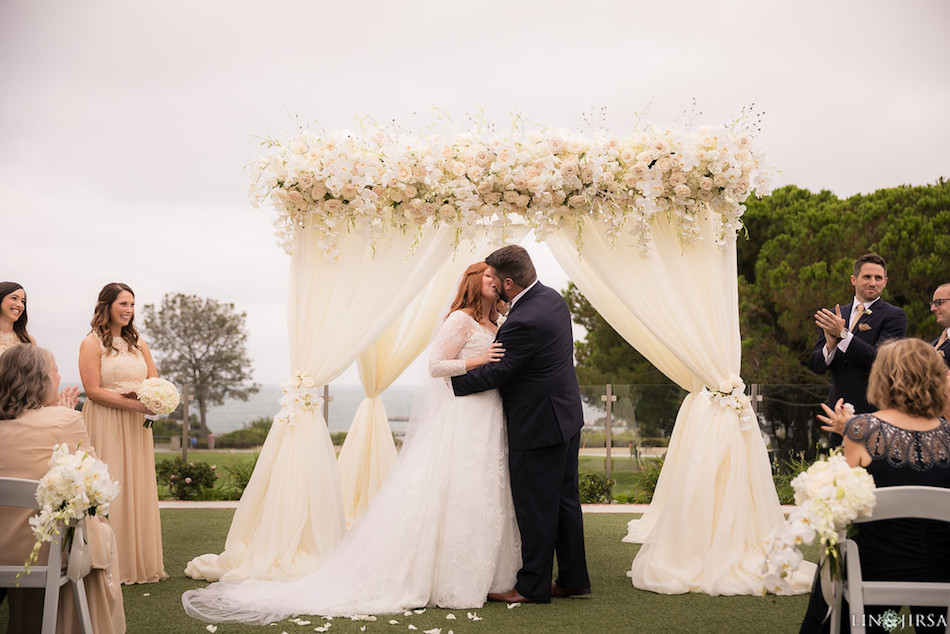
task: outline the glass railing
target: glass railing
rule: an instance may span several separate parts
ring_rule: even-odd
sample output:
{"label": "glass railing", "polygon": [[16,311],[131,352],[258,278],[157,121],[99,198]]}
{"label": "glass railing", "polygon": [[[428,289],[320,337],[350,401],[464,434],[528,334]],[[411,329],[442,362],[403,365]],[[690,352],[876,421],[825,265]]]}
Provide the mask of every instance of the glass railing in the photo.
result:
{"label": "glass railing", "polygon": [[[581,385],[585,425],[581,445],[587,449],[606,448],[609,421],[610,445],[618,450],[616,455],[632,455],[637,447],[658,448],[645,453],[663,453],[658,449],[667,446],[679,410],[687,392],[675,385],[622,384]],[[747,392],[752,399],[763,438],[773,458],[782,458],[803,452],[810,457],[814,456],[816,446],[825,436],[816,417],[827,394],[827,385],[769,385],[748,385]],[[331,399],[327,405],[331,432],[345,432],[362,397],[362,391],[354,387],[336,388],[330,385]],[[405,432],[407,415],[411,408],[414,392],[412,388],[394,388],[382,394],[394,435],[400,436]],[[253,419],[276,410],[276,405],[266,402],[260,413],[253,409],[252,404],[236,403],[235,420]],[[156,433],[155,442],[177,450],[180,445],[180,436],[162,437]],[[197,440],[199,448],[207,447],[207,440]]]}
{"label": "glass railing", "polygon": [[[585,421],[584,446],[589,448],[606,446],[608,414],[608,386],[610,392],[609,413],[611,444],[613,448],[662,447],[668,443],[678,411],[687,392],[674,385],[581,385]],[[824,401],[828,392],[827,385],[807,385],[757,384],[746,387],[753,404],[763,438],[773,459],[781,459],[803,453],[807,456],[814,456],[818,445],[824,442],[827,434],[820,431],[820,423],[815,416],[821,412],[820,403]]]}

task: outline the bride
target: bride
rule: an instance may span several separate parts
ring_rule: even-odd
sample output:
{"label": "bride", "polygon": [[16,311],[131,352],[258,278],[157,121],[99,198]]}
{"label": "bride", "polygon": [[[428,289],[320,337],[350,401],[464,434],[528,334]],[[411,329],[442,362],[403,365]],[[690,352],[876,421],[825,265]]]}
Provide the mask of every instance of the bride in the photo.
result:
{"label": "bride", "polygon": [[302,614],[337,616],[395,613],[427,606],[460,609],[482,607],[488,593],[511,589],[521,564],[520,541],[510,493],[505,424],[501,400],[496,390],[456,398],[444,379],[500,359],[504,350],[493,341],[497,327],[497,298],[487,264],[477,262],[466,269],[449,313],[439,331],[430,356],[429,371],[437,380],[437,397],[410,433],[395,465],[361,520],[317,571],[290,581],[219,582],[202,589],[185,592],[181,600],[188,615],[210,622],[269,623]]}

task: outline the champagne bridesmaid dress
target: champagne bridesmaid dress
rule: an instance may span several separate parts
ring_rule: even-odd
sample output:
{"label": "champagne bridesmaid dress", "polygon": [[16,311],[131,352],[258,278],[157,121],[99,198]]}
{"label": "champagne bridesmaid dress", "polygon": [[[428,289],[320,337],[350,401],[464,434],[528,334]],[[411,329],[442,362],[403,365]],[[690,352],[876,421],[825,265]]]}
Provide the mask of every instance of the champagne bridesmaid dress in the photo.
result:
{"label": "champagne bridesmaid dress", "polygon": [[[108,464],[111,476],[119,481],[121,489],[117,498],[112,502],[109,517],[118,545],[121,583],[126,584],[157,582],[167,578],[163,562],[162,540],[154,459],[153,430],[143,427],[144,415],[133,411],[106,406],[87,399],[83,408],[83,413],[92,443],[99,457]],[[123,338],[113,340],[113,350],[104,350],[100,341],[100,373],[101,387],[112,392],[121,393],[136,390],[147,375],[147,368],[142,351],[131,348]]]}

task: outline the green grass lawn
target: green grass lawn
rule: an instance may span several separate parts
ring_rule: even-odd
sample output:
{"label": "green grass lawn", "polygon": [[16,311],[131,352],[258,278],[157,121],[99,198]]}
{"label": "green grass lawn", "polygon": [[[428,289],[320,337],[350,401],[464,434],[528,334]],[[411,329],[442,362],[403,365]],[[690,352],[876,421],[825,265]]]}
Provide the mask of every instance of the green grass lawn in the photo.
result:
{"label": "green grass lawn", "polygon": [[[422,614],[382,616],[375,622],[357,622],[334,618],[330,632],[408,632],[410,624],[419,632],[442,627],[442,634],[468,632],[496,633],[581,632],[755,632],[771,633],[796,632],[807,601],[807,596],[785,597],[759,596],[715,597],[701,594],[660,595],[633,588],[626,574],[639,546],[620,542],[626,531],[626,522],[635,516],[626,514],[589,514],[585,516],[586,540],[593,591],[588,597],[555,600],[550,605],[523,605],[509,610],[506,605],[489,603],[476,611],[429,609]],[[203,633],[208,625],[185,616],[179,598],[184,591],[206,585],[183,576],[184,565],[193,557],[209,552],[221,552],[234,510],[204,510],[162,509],[165,567],[171,578],[159,583],[123,587],[129,633]],[[327,621],[308,617],[311,623],[305,626],[285,621],[270,627],[221,624],[216,631],[220,634],[247,632],[310,633]],[[6,630],[6,606],[0,607],[0,631]],[[467,612],[475,612],[482,620],[478,622],[467,619]],[[391,626],[390,618],[399,622]]]}

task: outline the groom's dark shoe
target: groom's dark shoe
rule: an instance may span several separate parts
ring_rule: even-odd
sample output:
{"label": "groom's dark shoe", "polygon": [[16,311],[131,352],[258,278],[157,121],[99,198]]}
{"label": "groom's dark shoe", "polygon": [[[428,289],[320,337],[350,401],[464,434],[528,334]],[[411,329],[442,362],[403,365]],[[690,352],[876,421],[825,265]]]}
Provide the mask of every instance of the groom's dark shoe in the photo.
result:
{"label": "groom's dark shoe", "polygon": [[534,601],[521,595],[514,587],[512,590],[501,593],[489,593],[487,597],[488,601],[511,603],[534,603]]}
{"label": "groom's dark shoe", "polygon": [[552,584],[551,593],[552,598],[564,598],[574,596],[586,595],[591,593],[590,587],[582,588],[567,588],[559,586],[557,583]]}

